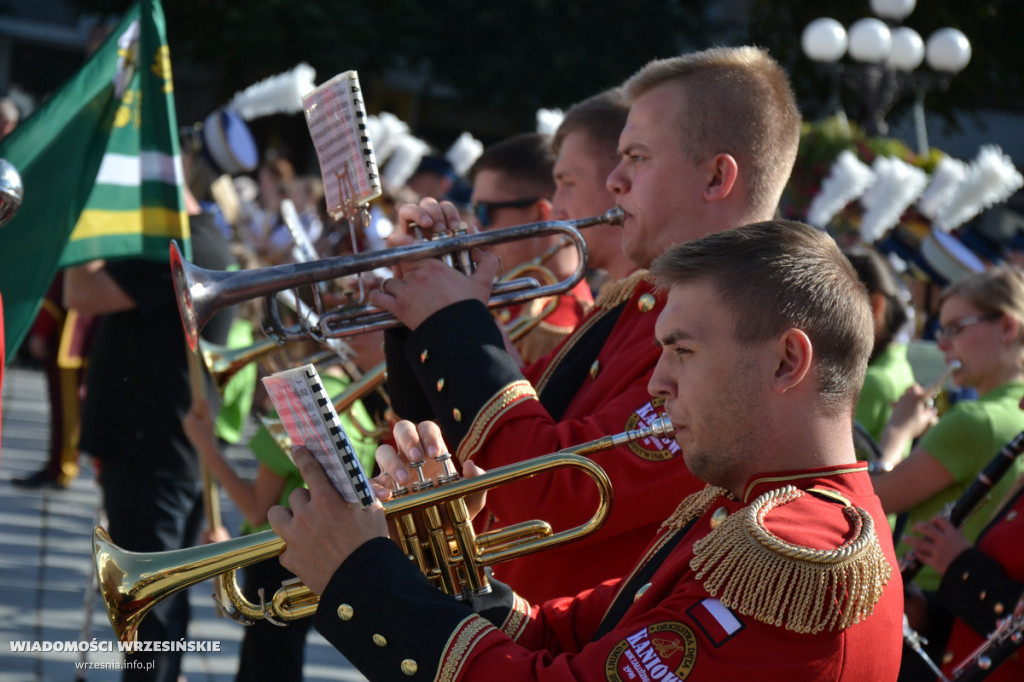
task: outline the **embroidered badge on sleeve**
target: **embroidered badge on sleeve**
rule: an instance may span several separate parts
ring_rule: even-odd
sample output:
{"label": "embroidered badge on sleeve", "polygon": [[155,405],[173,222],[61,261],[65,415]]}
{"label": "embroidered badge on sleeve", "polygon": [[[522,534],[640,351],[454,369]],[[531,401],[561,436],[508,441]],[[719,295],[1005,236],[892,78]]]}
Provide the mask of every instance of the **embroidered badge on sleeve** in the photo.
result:
{"label": "embroidered badge on sleeve", "polygon": [[698,652],[696,635],[690,627],[682,623],[669,621],[653,624],[624,639],[612,649],[606,661],[606,679],[610,682],[647,682],[654,680],[661,682],[675,682],[686,679],[695,667]]}

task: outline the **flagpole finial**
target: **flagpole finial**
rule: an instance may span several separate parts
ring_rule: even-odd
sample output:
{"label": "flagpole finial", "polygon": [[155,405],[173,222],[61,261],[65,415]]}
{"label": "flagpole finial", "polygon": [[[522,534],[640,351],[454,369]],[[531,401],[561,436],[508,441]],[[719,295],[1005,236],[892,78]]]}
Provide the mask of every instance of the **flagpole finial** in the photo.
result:
{"label": "flagpole finial", "polygon": [[6,225],[14,216],[21,205],[23,198],[23,185],[20,175],[14,165],[0,157],[0,227]]}

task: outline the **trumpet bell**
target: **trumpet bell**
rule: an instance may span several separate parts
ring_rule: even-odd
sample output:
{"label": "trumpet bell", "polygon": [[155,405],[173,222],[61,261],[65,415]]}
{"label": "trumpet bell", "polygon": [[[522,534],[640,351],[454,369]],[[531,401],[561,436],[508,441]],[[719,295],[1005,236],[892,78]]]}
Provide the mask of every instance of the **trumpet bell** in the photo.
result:
{"label": "trumpet bell", "polygon": [[[93,557],[98,580],[99,591],[114,632],[120,641],[128,642],[136,640],[139,625],[147,613],[161,600],[214,575],[251,564],[280,553],[285,545],[281,539],[269,531],[193,548],[146,553],[126,551],[116,546],[105,529],[96,527],[93,534]],[[182,552],[189,557],[189,562],[181,563]]]}
{"label": "trumpet bell", "polygon": [[177,242],[172,241],[170,247],[170,262],[173,279],[173,283],[178,303],[179,314],[184,328],[187,342],[191,351],[196,352],[198,347],[201,324],[196,307],[193,300],[193,291],[200,285],[194,281],[192,274],[194,268],[187,267],[187,262],[181,252]]}

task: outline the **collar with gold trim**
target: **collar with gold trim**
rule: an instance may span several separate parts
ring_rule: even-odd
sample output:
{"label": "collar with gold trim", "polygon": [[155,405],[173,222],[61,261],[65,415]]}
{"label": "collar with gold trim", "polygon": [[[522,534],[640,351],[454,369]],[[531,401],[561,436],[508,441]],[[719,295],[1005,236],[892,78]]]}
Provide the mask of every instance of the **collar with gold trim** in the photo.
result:
{"label": "collar with gold trim", "polygon": [[[810,486],[806,484],[807,479],[829,478],[859,472],[867,472],[867,462],[855,462],[849,464],[826,467],[801,471],[769,473],[764,473],[750,479],[744,488],[742,500],[744,504],[748,504],[759,495],[787,484],[792,484],[802,489]],[[805,484],[798,483],[804,480]]]}

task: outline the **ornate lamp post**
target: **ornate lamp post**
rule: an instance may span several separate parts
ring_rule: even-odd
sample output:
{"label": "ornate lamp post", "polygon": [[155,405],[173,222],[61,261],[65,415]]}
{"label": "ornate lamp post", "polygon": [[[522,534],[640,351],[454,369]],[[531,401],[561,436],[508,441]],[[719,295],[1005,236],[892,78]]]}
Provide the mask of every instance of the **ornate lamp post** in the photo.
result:
{"label": "ornate lamp post", "polygon": [[[953,28],[939,29],[928,38],[927,44],[914,29],[898,25],[914,10],[916,0],[870,0],[871,9],[878,16],[861,19],[851,25],[848,32],[838,21],[830,18],[819,18],[809,23],[803,32],[801,42],[804,53],[811,59],[824,66],[830,75],[831,89],[826,111],[843,113],[839,98],[839,87],[842,82],[858,93],[864,106],[863,125],[869,135],[884,135],[889,132],[885,117],[898,96],[907,91],[915,94],[914,114],[918,149],[922,154],[928,149],[924,117],[923,100],[926,92],[937,87],[946,87],[952,78],[966,66],[971,56],[971,44],[963,33]],[[915,71],[926,59],[931,71]],[[854,63],[845,65],[840,61],[848,53]]]}

